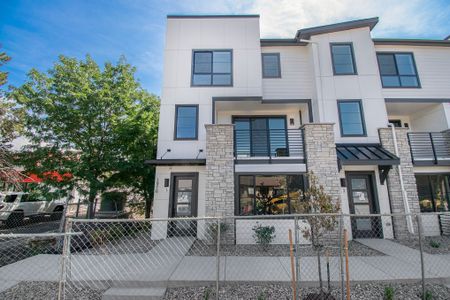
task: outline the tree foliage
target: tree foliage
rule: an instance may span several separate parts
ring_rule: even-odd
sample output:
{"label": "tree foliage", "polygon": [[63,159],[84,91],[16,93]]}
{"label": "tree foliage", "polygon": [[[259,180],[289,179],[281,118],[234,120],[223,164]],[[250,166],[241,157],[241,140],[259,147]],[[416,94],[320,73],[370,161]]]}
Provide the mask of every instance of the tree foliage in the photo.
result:
{"label": "tree foliage", "polygon": [[[41,174],[51,170],[63,174],[72,174],[65,180],[56,181],[46,177],[45,180],[61,188],[77,187],[88,196],[90,207],[88,216],[92,216],[93,202],[99,193],[118,183],[119,174],[127,173],[128,179],[143,181],[143,159],[153,157],[158,120],[159,101],[157,97],[146,92],[134,78],[135,69],[122,57],[116,64],[106,63],[101,69],[89,55],[83,60],[60,56],[58,62],[45,73],[33,69],[29,72],[27,82],[13,91],[11,95],[26,111],[25,119],[26,135],[31,142],[21,160],[27,170]],[[136,184],[135,188],[139,190],[146,189],[148,185]],[[147,195],[148,191],[142,191],[143,195]]]}

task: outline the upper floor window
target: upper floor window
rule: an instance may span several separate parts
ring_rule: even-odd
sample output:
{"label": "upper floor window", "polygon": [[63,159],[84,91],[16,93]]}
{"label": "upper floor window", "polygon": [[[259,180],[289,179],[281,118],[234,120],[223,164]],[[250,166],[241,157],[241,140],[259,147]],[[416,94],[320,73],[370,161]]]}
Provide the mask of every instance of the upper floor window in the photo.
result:
{"label": "upper floor window", "polygon": [[198,105],[176,105],[175,128],[175,139],[182,140],[197,139],[198,117]]}
{"label": "upper floor window", "polygon": [[341,132],[341,136],[365,136],[366,133],[363,114],[362,105],[360,100],[338,100],[338,106],[340,125]]}
{"label": "upper floor window", "polygon": [[232,86],[232,50],[200,50],[193,52],[192,83],[193,86]]}
{"label": "upper floor window", "polygon": [[280,58],[280,54],[278,53],[262,53],[262,66],[263,78],[281,78]]}
{"label": "upper floor window", "polygon": [[397,87],[414,88],[420,87],[420,85],[414,60],[413,53],[383,53],[379,52],[381,53],[377,53],[377,57],[381,78],[383,88],[395,88]]}
{"label": "upper floor window", "polygon": [[332,62],[334,75],[353,75],[357,74],[356,70],[356,66],[353,52],[353,48],[351,43],[332,43],[331,46]]}

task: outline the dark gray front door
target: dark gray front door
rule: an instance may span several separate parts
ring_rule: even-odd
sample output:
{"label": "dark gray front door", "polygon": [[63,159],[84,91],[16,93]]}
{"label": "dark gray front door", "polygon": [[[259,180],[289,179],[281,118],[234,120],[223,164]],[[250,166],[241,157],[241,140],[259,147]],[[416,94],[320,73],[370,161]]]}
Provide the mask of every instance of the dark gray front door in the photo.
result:
{"label": "dark gray front door", "polygon": [[373,174],[363,173],[347,173],[349,205],[351,214],[357,215],[351,218],[352,232],[354,238],[382,238],[383,234],[380,217],[375,217],[363,216],[370,214],[379,214],[378,203],[375,191]]}
{"label": "dark gray front door", "polygon": [[[172,175],[172,190],[170,210],[170,217],[174,218],[193,217],[197,216],[198,173],[176,173]],[[196,235],[196,222],[192,220],[174,220],[169,223],[169,235],[176,236]]]}

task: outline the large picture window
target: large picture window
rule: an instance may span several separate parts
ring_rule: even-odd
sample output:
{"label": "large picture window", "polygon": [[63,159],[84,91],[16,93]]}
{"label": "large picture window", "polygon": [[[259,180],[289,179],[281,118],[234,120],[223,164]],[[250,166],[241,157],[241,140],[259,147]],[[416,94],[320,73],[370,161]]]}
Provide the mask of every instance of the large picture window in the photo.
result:
{"label": "large picture window", "polygon": [[198,117],[198,105],[176,105],[175,128],[175,140],[182,140],[197,139]]}
{"label": "large picture window", "polygon": [[277,215],[295,213],[299,213],[300,191],[304,190],[304,175],[239,175],[239,215]]}
{"label": "large picture window", "polygon": [[200,50],[193,52],[192,82],[192,86],[232,86],[232,54],[231,50]]}
{"label": "large picture window", "polygon": [[450,175],[442,175],[416,175],[416,181],[418,193],[421,212],[440,212],[449,210],[450,191],[449,186],[449,179]]}
{"label": "large picture window", "polygon": [[383,53],[379,52],[381,53],[377,53],[377,57],[381,78],[383,88],[396,88],[400,87],[409,88],[416,88],[420,87],[419,81],[415,64],[413,54],[411,53]]}
{"label": "large picture window", "polygon": [[338,100],[338,108],[340,124],[341,132],[341,136],[365,136],[366,134],[363,114],[362,105],[360,100]]}

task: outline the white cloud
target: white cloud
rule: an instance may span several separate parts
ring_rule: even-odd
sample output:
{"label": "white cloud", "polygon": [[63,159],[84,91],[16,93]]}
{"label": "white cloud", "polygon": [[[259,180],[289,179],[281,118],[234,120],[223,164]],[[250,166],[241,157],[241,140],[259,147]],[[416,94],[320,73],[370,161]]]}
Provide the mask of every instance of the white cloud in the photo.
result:
{"label": "white cloud", "polygon": [[328,24],[362,18],[380,16],[380,21],[374,31],[374,35],[380,37],[427,37],[442,38],[450,33],[448,22],[450,18],[450,5],[445,6],[442,2],[425,0],[298,0],[233,0],[205,1],[196,0],[188,4],[193,4],[189,9],[198,12],[231,14],[248,13],[261,14],[261,27],[262,37],[293,37],[298,29],[308,27]]}

